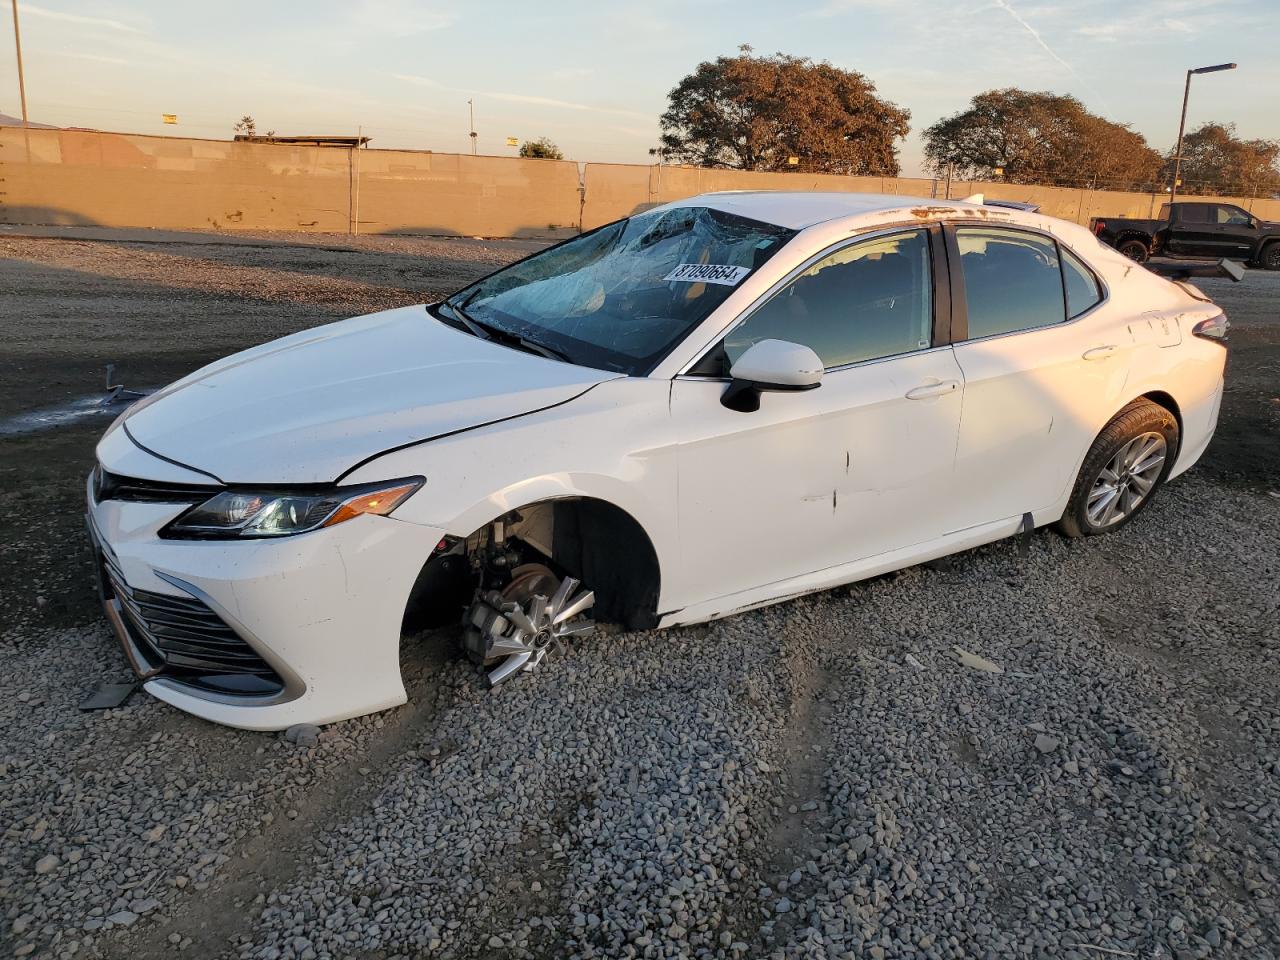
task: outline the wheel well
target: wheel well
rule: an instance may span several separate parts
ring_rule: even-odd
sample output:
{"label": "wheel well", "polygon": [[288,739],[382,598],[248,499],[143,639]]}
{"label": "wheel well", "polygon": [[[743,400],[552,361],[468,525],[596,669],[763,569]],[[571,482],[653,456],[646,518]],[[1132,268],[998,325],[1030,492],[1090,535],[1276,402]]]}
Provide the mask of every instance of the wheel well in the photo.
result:
{"label": "wheel well", "polygon": [[462,539],[446,538],[447,548],[429,558],[420,572],[406,604],[403,629],[408,634],[424,627],[458,622],[471,599],[479,579],[471,558],[487,539],[491,523],[504,520],[505,536],[521,542],[523,550],[549,559],[555,572],[576,578],[597,595],[592,617],[598,621],[621,624],[631,629],[647,629],[656,625],[660,572],[656,551],[646,531],[630,514],[615,505],[599,499],[572,497],[532,503],[509,512]]}
{"label": "wheel well", "polygon": [[[1163,391],[1151,391],[1134,400],[1134,402],[1145,399],[1165,408],[1174,418],[1178,427],[1178,446],[1180,451],[1183,434],[1183,420],[1181,411],[1175,399],[1169,394]],[[1175,460],[1179,450],[1175,450],[1171,461]]]}
{"label": "wheel well", "polygon": [[1140,232],[1128,231],[1118,234],[1115,242],[1117,247],[1121,244],[1133,240],[1140,241],[1147,249],[1151,248],[1153,241],[1149,236]]}
{"label": "wheel well", "polygon": [[553,560],[596,593],[596,619],[618,623],[633,629],[647,629],[656,625],[660,582],[660,569],[655,549],[646,531],[629,513],[606,501],[592,498],[576,498],[554,501]]}

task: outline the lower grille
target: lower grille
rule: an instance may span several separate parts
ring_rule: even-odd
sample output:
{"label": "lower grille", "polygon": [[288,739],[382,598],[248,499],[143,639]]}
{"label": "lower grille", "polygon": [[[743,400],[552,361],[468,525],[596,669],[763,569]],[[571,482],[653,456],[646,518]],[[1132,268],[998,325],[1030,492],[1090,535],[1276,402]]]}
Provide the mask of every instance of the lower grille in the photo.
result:
{"label": "lower grille", "polygon": [[145,675],[166,677],[207,691],[225,694],[260,696],[277,694],[285,686],[277,672],[205,603],[194,597],[181,597],[133,588],[127,582],[114,558],[104,550],[102,555],[104,584],[108,603],[115,602],[122,622],[144,663],[134,665]]}

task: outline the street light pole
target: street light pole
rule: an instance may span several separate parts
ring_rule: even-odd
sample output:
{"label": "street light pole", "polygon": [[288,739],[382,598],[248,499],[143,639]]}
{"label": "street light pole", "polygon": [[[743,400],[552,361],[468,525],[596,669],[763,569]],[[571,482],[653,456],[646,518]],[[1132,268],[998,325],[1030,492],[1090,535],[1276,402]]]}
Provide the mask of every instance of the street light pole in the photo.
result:
{"label": "street light pole", "polygon": [[474,104],[473,99],[469,99],[468,102],[470,113],[470,131],[469,135],[471,144],[471,153],[474,157],[476,154],[477,134],[474,125]]}
{"label": "street light pole", "polygon": [[1238,64],[1232,63],[1211,66],[1187,70],[1177,144],[1175,154],[1175,168],[1170,193],[1170,205],[1176,200],[1178,186],[1180,179],[1185,124],[1188,105],[1191,79],[1194,74],[1201,74],[1235,69]]}
{"label": "street light pole", "polygon": [[17,72],[18,78],[22,120],[24,128],[28,127],[29,123],[26,98],[20,35],[18,8],[18,0],[11,0],[14,29],[14,34],[16,53]]}

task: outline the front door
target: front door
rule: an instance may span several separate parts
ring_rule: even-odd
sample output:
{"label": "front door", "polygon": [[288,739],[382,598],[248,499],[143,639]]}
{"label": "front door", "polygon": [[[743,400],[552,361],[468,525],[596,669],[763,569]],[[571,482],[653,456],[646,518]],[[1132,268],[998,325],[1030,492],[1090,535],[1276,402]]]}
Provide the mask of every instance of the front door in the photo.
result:
{"label": "front door", "polygon": [[[688,437],[679,450],[679,521],[685,603],[725,596],[931,539],[945,532],[963,390],[960,373],[949,345],[935,345],[931,232],[920,228],[852,242],[809,263],[780,290],[750,311],[694,369],[702,375],[675,378],[672,395],[672,419],[688,426]],[[825,364],[822,386],[812,391],[763,393],[759,410],[744,414],[721,406],[726,368],[753,343],[772,337],[811,346]]]}

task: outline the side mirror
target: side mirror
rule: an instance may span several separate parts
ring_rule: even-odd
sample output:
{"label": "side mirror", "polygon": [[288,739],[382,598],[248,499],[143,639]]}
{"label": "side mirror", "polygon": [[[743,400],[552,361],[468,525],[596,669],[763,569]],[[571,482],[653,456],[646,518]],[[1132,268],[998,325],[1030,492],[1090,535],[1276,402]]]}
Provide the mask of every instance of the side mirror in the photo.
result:
{"label": "side mirror", "polygon": [[796,343],[768,338],[755,343],[742,354],[730,369],[731,384],[721,398],[721,402],[726,408],[741,412],[753,412],[759,409],[761,391],[802,391],[820,387],[824,369],[821,360],[811,348]]}

